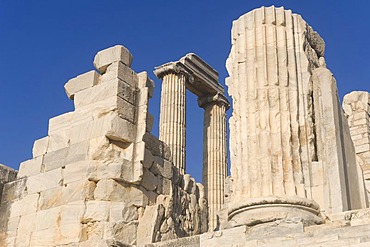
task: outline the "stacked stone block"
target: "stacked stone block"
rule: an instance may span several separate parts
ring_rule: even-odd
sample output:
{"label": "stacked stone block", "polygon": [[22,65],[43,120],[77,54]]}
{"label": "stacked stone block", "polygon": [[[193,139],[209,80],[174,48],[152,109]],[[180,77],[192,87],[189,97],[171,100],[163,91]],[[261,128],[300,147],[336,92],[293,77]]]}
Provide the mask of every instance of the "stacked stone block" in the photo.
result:
{"label": "stacked stone block", "polygon": [[[148,243],[206,232],[207,212],[202,185],[197,184],[189,175],[180,175],[171,161],[171,151],[168,146],[150,134],[154,118],[148,113],[149,98],[152,97],[154,85],[145,72],[138,74],[131,69],[132,54],[124,46],[115,46],[97,53],[94,60],[94,65],[97,71],[90,71],[68,81],[65,86],[67,96],[74,101],[75,110],[50,119],[49,124],[48,136],[35,141],[33,149],[33,159],[21,163],[17,180],[6,185],[1,206],[2,217],[0,246],[89,246],[136,245],[138,241]],[[148,222],[144,216],[150,214],[150,207],[164,208],[166,213],[153,222]],[[152,233],[152,237],[141,241],[139,229],[144,226]],[[159,195],[167,200],[158,200]],[[157,227],[160,222],[161,230]]]}
{"label": "stacked stone block", "polygon": [[343,103],[343,108],[347,116],[352,140],[353,141],[358,162],[362,168],[365,181],[365,185],[367,190],[368,198],[370,198],[370,93],[362,91],[354,91],[344,96]]}

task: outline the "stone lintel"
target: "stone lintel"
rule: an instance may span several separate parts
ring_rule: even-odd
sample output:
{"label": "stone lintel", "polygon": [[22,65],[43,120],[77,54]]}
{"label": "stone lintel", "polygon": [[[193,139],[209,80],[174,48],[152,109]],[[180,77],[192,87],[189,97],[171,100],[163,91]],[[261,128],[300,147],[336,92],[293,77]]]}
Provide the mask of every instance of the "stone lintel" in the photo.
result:
{"label": "stone lintel", "polygon": [[222,86],[218,81],[218,72],[214,69],[197,55],[193,53],[189,53],[183,57],[178,61],[173,62],[169,62],[155,68],[154,73],[158,78],[163,79],[164,75],[172,73],[177,74],[182,73],[187,76],[186,84],[186,88],[199,97],[202,97],[219,93],[224,95],[224,90]]}
{"label": "stone lintel", "polygon": [[219,93],[223,94],[224,90],[222,86],[218,81],[218,72],[215,70],[207,63],[194,53],[189,53],[180,59],[179,62],[184,65],[184,66],[190,73],[193,76],[194,80],[187,83],[187,88],[192,92],[199,97],[206,95]]}
{"label": "stone lintel", "polygon": [[230,108],[230,104],[226,97],[222,94],[221,93],[217,93],[213,95],[208,95],[203,97],[199,97],[198,99],[198,103],[199,107],[204,108],[209,104],[212,103],[219,104],[223,104],[226,106],[226,110],[228,110]]}

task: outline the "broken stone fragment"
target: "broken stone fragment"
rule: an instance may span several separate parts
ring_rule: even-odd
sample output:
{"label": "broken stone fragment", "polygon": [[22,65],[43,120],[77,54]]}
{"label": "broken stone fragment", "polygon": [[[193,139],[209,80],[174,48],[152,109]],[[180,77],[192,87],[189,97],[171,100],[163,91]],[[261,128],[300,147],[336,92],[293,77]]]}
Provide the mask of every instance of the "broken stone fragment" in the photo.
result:
{"label": "broken stone fragment", "polygon": [[98,52],[94,58],[94,65],[97,70],[98,70],[103,74],[105,73],[108,66],[113,63],[119,61],[120,61],[131,68],[132,60],[133,62],[133,57],[131,53],[130,53],[128,49],[121,45],[116,45],[116,46],[108,48],[104,50]]}

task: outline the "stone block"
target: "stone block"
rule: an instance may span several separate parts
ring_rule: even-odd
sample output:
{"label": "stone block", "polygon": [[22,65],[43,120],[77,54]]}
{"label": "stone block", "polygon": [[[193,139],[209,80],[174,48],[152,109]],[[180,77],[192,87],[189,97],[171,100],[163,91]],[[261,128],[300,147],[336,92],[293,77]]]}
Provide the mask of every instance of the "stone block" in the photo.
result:
{"label": "stone block", "polygon": [[11,202],[15,200],[19,200],[21,199],[29,193],[30,193],[27,188],[26,186],[27,180],[26,176],[25,178],[21,178],[11,182],[9,182],[5,184],[4,185],[2,196],[1,203],[6,203]]}
{"label": "stone block", "polygon": [[113,179],[115,179],[120,180],[121,178],[127,181],[132,177],[132,171],[131,166],[132,162],[127,160],[118,161],[116,162],[111,162],[107,164],[101,164],[96,166],[96,180]]}
{"label": "stone block", "polygon": [[179,239],[173,239],[165,241],[158,242],[153,244],[147,244],[146,247],[172,247],[176,246],[187,247],[199,247],[200,245],[200,236],[198,235],[195,236],[178,238]]}
{"label": "stone block", "polygon": [[148,94],[149,98],[152,98],[154,93],[154,81],[149,78],[147,72],[145,71],[137,74],[138,76],[139,81],[138,82],[138,88],[148,88]]}
{"label": "stone block", "polygon": [[40,195],[38,203],[38,209],[41,210],[45,210],[51,208],[60,206],[64,203],[63,198],[62,187],[57,187],[55,188],[43,191],[39,193]]}
{"label": "stone block", "polygon": [[133,141],[135,136],[136,131],[135,125],[128,121],[123,119],[118,116],[114,114],[109,114],[100,117],[91,122],[89,122],[75,126],[73,126],[70,132],[70,143],[72,144],[81,142],[103,136],[105,136],[112,140],[118,141],[119,142],[128,143]]}
{"label": "stone block", "polygon": [[161,141],[156,137],[149,133],[145,133],[143,137],[143,141],[145,142],[146,146],[146,148],[150,150],[154,156],[159,156],[167,160],[171,160],[171,151],[169,146],[163,142]]}
{"label": "stone block", "polygon": [[38,202],[40,195],[37,193],[33,194],[29,194],[26,196],[22,198],[22,200],[14,202],[15,204],[16,202],[20,204],[20,215],[26,215],[36,213],[36,212],[38,209]]}
{"label": "stone block", "polygon": [[100,221],[108,221],[109,216],[110,202],[102,201],[88,201],[86,204],[86,210],[81,222],[85,223],[89,222]]}
{"label": "stone block", "polygon": [[7,231],[11,232],[15,232],[18,228],[19,222],[21,217],[19,216],[17,217],[9,218],[7,224],[8,222],[7,227]]}
{"label": "stone block", "polygon": [[82,141],[84,142],[77,143],[70,145],[65,161],[65,164],[69,164],[74,163],[79,161],[83,161],[88,159],[88,153],[89,145],[89,141]]}
{"label": "stone block", "polygon": [[115,201],[120,201],[124,198],[127,198],[129,193],[129,188],[124,186],[120,183],[112,179],[101,179],[97,184],[97,186],[94,192],[94,197],[96,200]]}
{"label": "stone block", "polygon": [[173,166],[172,162],[167,161],[160,157],[156,156],[154,156],[154,159],[152,167],[150,169],[155,175],[165,177],[163,178],[171,179],[173,176]]}
{"label": "stone block", "polygon": [[68,152],[69,148],[68,147],[52,152],[48,152],[48,153],[44,155],[42,167],[41,171],[44,172],[46,172],[60,168],[62,168],[65,164],[65,160],[68,154]]}
{"label": "stone block", "polygon": [[64,224],[59,227],[61,237],[60,238],[58,242],[58,243],[63,244],[68,244],[69,247],[70,245],[70,243],[77,243],[81,241],[83,241],[87,239],[87,236],[84,234],[82,224],[79,222],[74,222],[76,223],[64,225],[66,224]]}
{"label": "stone block", "polygon": [[110,127],[110,129],[106,132],[105,136],[110,139],[113,140],[125,143],[132,142],[134,141],[136,133],[136,126],[126,120],[119,118],[121,117],[117,117],[112,120]]}
{"label": "stone block", "polygon": [[122,202],[111,202],[110,207],[110,214],[109,216],[110,222],[120,222],[129,223],[138,219],[138,211],[136,207]]}
{"label": "stone block", "polygon": [[34,176],[28,177],[26,185],[27,185],[27,192],[31,194],[36,193],[61,186],[63,182],[62,174],[62,170],[60,169],[55,169],[44,173],[40,173],[40,174]]}
{"label": "stone block", "polygon": [[[108,83],[103,83],[99,84],[92,88],[79,92],[75,96],[74,104],[77,112],[79,111],[83,111],[85,107],[89,107],[83,112],[88,112],[88,110],[94,108],[95,105],[99,106],[104,105],[105,100],[114,97],[118,97],[124,100],[133,105],[137,104],[136,103],[136,91],[135,87],[132,87],[123,81],[119,79],[113,79]],[[103,103],[97,103],[102,101]]]}
{"label": "stone block", "polygon": [[102,75],[100,79],[100,83],[105,83],[109,84],[119,79],[134,89],[137,88],[138,82],[138,77],[136,73],[129,67],[121,62],[114,62],[107,68],[106,72]]}
{"label": "stone block", "polygon": [[200,247],[209,247],[228,246],[230,245],[230,241],[232,241],[233,245],[238,246],[243,246],[245,242],[246,226],[241,226],[225,230],[206,233],[201,235],[200,238]]}
{"label": "stone block", "polygon": [[51,243],[54,245],[57,244],[59,244],[59,236],[58,232],[59,230],[57,228],[53,227],[54,228],[49,228],[44,230],[38,231],[33,232],[32,235],[29,246],[52,246]]}
{"label": "stone block", "polygon": [[24,235],[23,236],[27,235],[31,235],[32,232],[35,231],[36,225],[36,213],[32,213],[34,214],[30,214],[21,216],[18,227],[18,233],[21,233],[17,235],[17,241],[20,240],[20,235]]}
{"label": "stone block", "polygon": [[149,96],[148,98],[149,93],[149,89],[147,88],[141,88],[137,95],[137,105],[138,107],[142,106],[146,106],[147,108],[149,101]]}
{"label": "stone block", "polygon": [[115,62],[119,61],[128,66],[131,67],[132,61],[133,61],[133,57],[129,50],[123,46],[121,45],[117,45],[112,47],[111,47],[104,50],[100,51],[95,55],[94,60],[94,65],[96,69],[100,71],[100,73],[104,74],[105,73],[108,66]]}
{"label": "stone block", "polygon": [[370,143],[366,143],[368,144],[364,144],[359,146],[355,146],[356,153],[358,153],[358,154],[363,152],[370,151]]}
{"label": "stone block", "polygon": [[96,183],[91,181],[83,180],[79,181],[73,182],[72,183],[66,184],[62,187],[62,200],[63,204],[79,201],[84,200],[90,200],[94,199],[94,191],[96,187]]}
{"label": "stone block", "polygon": [[85,180],[95,180],[97,177],[97,167],[95,163],[87,160],[82,160],[84,161],[80,161],[66,165],[63,171],[63,182],[64,184],[68,184],[74,182]]}
{"label": "stone block", "polygon": [[[122,246],[135,246],[137,233],[137,222],[124,223],[124,222],[111,222],[106,225],[104,232],[104,239],[108,240],[115,241],[121,245]],[[113,246],[115,245],[110,245]]]}
{"label": "stone block", "polygon": [[136,123],[136,107],[130,103],[124,100],[119,97],[116,98],[117,110],[118,114],[121,118],[129,121],[132,123]]}
{"label": "stone block", "polygon": [[90,71],[69,80],[64,86],[66,93],[68,97],[69,98],[73,100],[75,94],[78,92],[91,87],[95,86],[99,81],[99,74],[95,71]]}
{"label": "stone block", "polygon": [[145,195],[143,191],[139,189],[134,186],[129,186],[125,184],[116,181],[112,179],[101,179],[98,183],[96,188],[94,192],[94,197],[96,200],[115,201],[122,202],[129,205],[141,206],[145,206],[147,204],[148,200],[147,196]]}
{"label": "stone block", "polygon": [[55,207],[53,208],[48,209],[44,210],[41,210],[37,212],[35,222],[35,231],[39,231],[44,230],[50,228],[54,228],[58,226],[59,224],[59,220],[61,207]]}
{"label": "stone block", "polygon": [[147,149],[145,149],[144,154],[144,158],[141,162],[143,165],[143,167],[148,169],[152,166],[154,159],[154,157],[151,152]]}
{"label": "stone block", "polygon": [[143,175],[141,183],[141,187],[142,185],[146,190],[150,191],[154,191],[157,187],[158,183],[158,179],[153,173],[146,169],[143,170]]}
{"label": "stone block", "polygon": [[49,137],[49,142],[47,152],[48,153],[60,150],[69,146],[70,139],[69,136],[69,131],[67,130],[62,130],[64,131],[60,131],[50,134]]}
{"label": "stone block", "polygon": [[0,164],[0,181],[4,182],[4,183],[8,182],[13,181],[16,179],[17,175],[17,171],[12,168],[9,167],[2,164]]}
{"label": "stone block", "polygon": [[146,124],[146,132],[151,132],[152,130],[152,128],[154,123],[154,119],[153,115],[152,115],[149,113],[147,113]]}
{"label": "stone block", "polygon": [[42,155],[46,154],[48,147],[49,140],[49,136],[46,136],[46,137],[36,140],[34,143],[32,151],[33,155],[34,158],[39,156]]}
{"label": "stone block", "polygon": [[73,120],[74,112],[69,112],[49,119],[49,125],[48,134],[50,135],[53,133],[69,129],[72,121]]}
{"label": "stone block", "polygon": [[43,160],[44,156],[37,156],[36,158],[22,162],[20,165],[18,174],[18,178],[31,176],[39,174],[41,172],[41,168],[43,163]]}
{"label": "stone block", "polygon": [[151,206],[146,206],[143,216],[139,219],[138,232],[141,234],[138,234],[137,239],[137,245],[140,246],[145,246],[145,244],[149,244],[154,242],[156,233],[158,232],[160,228],[160,224],[164,215],[164,211],[165,211],[164,207],[161,205],[155,205]]}
{"label": "stone block", "polygon": [[80,201],[76,201],[62,206],[60,210],[60,218],[59,225],[63,225],[66,226],[71,225],[80,224],[84,214],[86,207],[85,202],[86,201],[82,200]]}

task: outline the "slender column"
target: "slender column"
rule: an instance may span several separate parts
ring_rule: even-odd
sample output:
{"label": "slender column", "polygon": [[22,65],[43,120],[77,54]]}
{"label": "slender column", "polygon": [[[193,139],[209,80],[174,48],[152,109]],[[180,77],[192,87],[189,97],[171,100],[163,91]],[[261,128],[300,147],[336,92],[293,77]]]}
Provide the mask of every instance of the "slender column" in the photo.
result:
{"label": "slender column", "polygon": [[172,154],[172,160],[174,164],[179,170],[181,174],[185,174],[186,165],[185,161],[186,137],[186,81],[189,77],[189,75],[181,65],[171,62],[155,68],[154,72],[158,78],[163,80],[162,85],[160,114],[159,139],[161,140],[170,146]]}
{"label": "slender column", "polygon": [[201,98],[197,101],[200,107],[204,108],[204,132],[203,155],[203,183],[207,197],[209,213],[209,229],[212,230],[217,227],[218,224],[217,213],[222,207],[224,203],[224,182],[227,175],[227,160],[226,137],[226,111],[229,107],[229,103],[225,97],[220,94],[213,95],[215,96]]}

